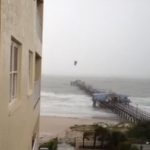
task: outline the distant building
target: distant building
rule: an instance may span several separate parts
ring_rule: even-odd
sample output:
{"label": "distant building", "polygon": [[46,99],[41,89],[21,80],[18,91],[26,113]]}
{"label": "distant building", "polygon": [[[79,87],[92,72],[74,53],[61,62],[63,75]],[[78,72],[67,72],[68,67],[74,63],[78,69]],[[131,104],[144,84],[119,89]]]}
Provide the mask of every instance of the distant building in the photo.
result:
{"label": "distant building", "polygon": [[37,150],[38,143],[39,125],[40,103],[40,92],[41,70],[42,37],[43,13],[43,0],[0,0],[0,150]]}

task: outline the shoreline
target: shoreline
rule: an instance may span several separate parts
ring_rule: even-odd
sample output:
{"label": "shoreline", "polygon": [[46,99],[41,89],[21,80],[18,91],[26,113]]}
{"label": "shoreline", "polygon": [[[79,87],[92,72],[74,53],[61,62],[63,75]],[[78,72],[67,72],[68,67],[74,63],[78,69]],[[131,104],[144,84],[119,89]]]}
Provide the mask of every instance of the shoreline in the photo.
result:
{"label": "shoreline", "polygon": [[116,124],[122,121],[119,118],[115,117],[109,117],[91,118],[81,118],[69,117],[51,116],[40,116],[40,140],[41,142],[50,139],[57,137],[60,138],[64,138],[67,132],[69,132],[71,126],[78,125],[89,125],[91,124],[103,122],[109,124]]}

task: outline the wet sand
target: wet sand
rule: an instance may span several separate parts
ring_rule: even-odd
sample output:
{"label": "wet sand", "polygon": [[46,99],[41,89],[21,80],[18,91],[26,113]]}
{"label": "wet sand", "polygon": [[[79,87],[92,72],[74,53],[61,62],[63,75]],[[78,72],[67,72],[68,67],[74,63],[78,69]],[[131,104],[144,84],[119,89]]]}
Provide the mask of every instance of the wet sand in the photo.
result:
{"label": "wet sand", "polygon": [[70,127],[74,125],[86,125],[95,123],[104,122],[110,124],[115,124],[120,121],[116,118],[77,118],[61,117],[41,116],[40,119],[40,135],[41,139],[48,139],[57,137],[62,138],[66,135],[65,134]]}

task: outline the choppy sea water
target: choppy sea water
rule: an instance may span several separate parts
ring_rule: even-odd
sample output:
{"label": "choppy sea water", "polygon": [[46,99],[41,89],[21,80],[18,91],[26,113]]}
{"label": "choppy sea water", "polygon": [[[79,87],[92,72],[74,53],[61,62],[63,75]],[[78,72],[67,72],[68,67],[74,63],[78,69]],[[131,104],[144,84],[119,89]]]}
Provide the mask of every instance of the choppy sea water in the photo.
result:
{"label": "choppy sea water", "polygon": [[[42,80],[41,104],[41,115],[44,116],[60,116],[64,117],[85,118],[100,118],[104,117],[107,118],[116,117],[116,115],[111,112],[111,111],[100,108],[93,108],[92,105],[91,97],[90,97],[86,95],[76,87],[70,85],[70,81],[77,79],[77,78],[76,78],[66,77],[56,77],[44,76]],[[140,80],[130,79],[121,79],[99,78],[85,78],[81,77],[83,78],[78,78],[78,79],[81,79],[85,81],[94,87],[98,89],[104,89],[113,91],[118,93],[123,94],[129,95],[130,100],[131,98],[132,105],[133,105],[139,108],[148,112],[150,112],[150,79],[148,80],[138,79]]]}

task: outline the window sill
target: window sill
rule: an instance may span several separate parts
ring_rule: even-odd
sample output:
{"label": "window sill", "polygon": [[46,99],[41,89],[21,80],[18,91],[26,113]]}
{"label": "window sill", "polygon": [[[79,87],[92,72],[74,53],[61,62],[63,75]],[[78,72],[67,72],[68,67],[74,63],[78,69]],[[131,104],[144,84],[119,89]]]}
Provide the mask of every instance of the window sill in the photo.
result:
{"label": "window sill", "polygon": [[16,99],[15,99],[11,102],[10,102],[8,107],[9,111],[9,116],[13,115],[18,109],[19,107],[20,109],[21,101],[19,101]]}

